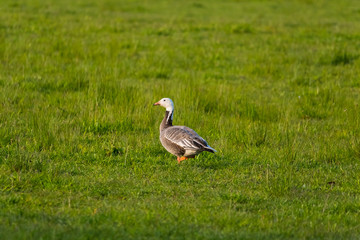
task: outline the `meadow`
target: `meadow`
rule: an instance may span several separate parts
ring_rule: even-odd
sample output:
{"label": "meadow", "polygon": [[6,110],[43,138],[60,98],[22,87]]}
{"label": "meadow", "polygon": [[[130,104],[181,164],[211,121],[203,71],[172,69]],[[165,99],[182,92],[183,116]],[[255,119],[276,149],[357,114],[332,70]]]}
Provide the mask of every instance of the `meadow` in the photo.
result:
{"label": "meadow", "polygon": [[[360,4],[358,0],[224,0],[147,1],[127,0],[17,0],[1,0],[0,9],[0,239],[360,239],[360,78]],[[171,97],[175,104],[174,124],[192,127],[217,150],[217,154],[205,153],[179,164],[161,145],[159,139],[159,126],[165,110],[151,105],[163,97]]]}

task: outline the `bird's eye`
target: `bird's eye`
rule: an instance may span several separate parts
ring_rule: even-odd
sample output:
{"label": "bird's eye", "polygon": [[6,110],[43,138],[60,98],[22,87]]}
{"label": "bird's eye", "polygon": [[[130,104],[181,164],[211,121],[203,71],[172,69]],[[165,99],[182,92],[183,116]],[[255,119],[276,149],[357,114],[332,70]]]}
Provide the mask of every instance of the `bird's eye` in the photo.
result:
{"label": "bird's eye", "polygon": [[167,101],[165,99],[162,101]]}

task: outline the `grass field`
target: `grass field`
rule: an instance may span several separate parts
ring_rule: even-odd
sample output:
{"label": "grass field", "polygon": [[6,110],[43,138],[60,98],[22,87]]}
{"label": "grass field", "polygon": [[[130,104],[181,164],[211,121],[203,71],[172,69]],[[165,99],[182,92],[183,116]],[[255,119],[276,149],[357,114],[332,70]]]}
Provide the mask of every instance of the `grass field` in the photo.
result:
{"label": "grass field", "polygon": [[[203,1],[47,0],[3,0],[0,8],[0,239],[360,239],[360,57],[360,4],[358,0],[313,0]],[[216,155],[205,153],[178,165],[175,157],[165,151],[158,140],[159,126],[165,110],[151,105],[163,97],[171,97],[175,103],[174,124],[192,127],[218,151]]]}

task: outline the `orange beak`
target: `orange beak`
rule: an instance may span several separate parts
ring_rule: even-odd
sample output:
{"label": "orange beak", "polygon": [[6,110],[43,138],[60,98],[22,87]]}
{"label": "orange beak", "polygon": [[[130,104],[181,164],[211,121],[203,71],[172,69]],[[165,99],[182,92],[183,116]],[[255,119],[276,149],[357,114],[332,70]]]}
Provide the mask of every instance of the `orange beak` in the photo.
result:
{"label": "orange beak", "polygon": [[153,104],[153,106],[160,105],[160,104],[161,103],[157,102]]}

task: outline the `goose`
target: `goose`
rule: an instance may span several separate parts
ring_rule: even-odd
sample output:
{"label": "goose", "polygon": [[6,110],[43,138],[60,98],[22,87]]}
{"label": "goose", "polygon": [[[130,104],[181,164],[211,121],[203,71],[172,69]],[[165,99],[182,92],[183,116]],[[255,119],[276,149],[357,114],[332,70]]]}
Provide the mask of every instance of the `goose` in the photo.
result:
{"label": "goose", "polygon": [[173,101],[169,98],[162,98],[161,100],[153,104],[154,107],[158,105],[163,107],[166,109],[165,116],[160,125],[160,139],[161,143],[166,150],[170,153],[176,156],[178,163],[189,158],[194,158],[198,154],[204,151],[214,153],[217,151],[209,146],[208,143],[193,130],[191,128],[184,126],[174,126],[172,125],[174,110],[174,105]]}

